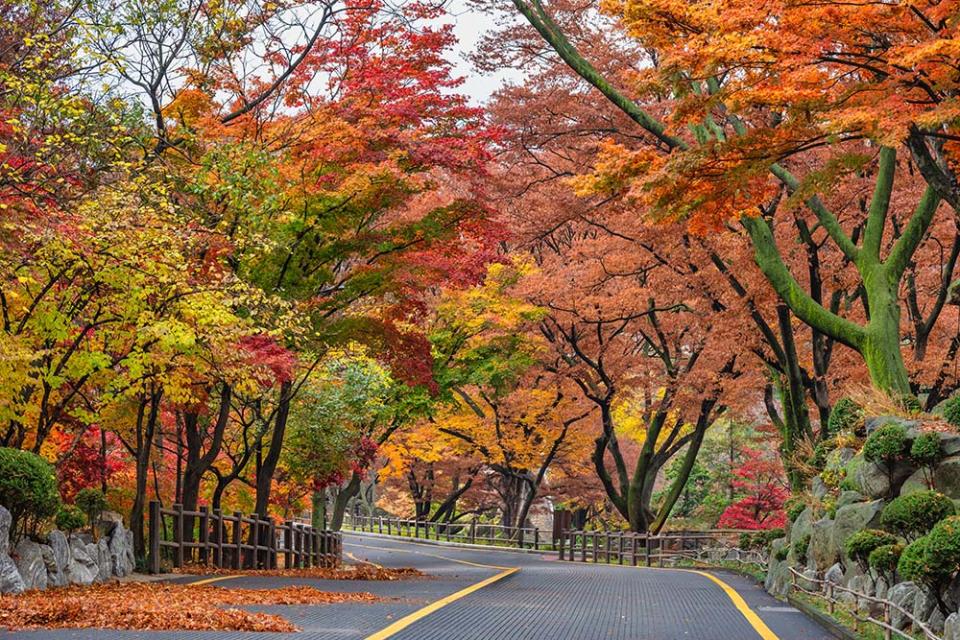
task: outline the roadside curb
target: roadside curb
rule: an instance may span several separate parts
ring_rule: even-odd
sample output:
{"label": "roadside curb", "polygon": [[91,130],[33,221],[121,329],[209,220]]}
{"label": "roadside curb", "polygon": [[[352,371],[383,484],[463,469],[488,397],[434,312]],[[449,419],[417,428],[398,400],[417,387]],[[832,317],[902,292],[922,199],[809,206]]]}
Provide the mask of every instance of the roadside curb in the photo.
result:
{"label": "roadside curb", "polygon": [[828,615],[792,595],[787,595],[786,601],[819,624],[832,635],[840,640],[860,640],[860,637],[851,630],[841,624]]}
{"label": "roadside curb", "polygon": [[493,545],[484,545],[438,540],[433,540],[389,535],[370,532],[341,530],[341,533],[365,537],[392,540],[434,546],[478,550],[528,554],[541,555],[557,555],[558,551],[550,550],[518,549],[517,548],[501,547]]}

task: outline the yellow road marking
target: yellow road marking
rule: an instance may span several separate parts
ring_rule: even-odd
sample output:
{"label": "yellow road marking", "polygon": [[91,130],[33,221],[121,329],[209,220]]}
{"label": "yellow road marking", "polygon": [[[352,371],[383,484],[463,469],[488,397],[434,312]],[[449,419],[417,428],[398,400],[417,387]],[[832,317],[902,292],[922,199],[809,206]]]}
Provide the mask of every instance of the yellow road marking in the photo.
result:
{"label": "yellow road marking", "polygon": [[365,640],[385,640],[414,623],[447,605],[519,571],[519,567],[506,569],[492,576],[436,601],[396,621],[387,627],[365,638]]}
{"label": "yellow road marking", "polygon": [[193,582],[187,584],[187,586],[196,586],[208,584],[215,582],[237,578],[242,577],[241,575],[227,575],[223,576],[219,576],[205,579]]}
{"label": "yellow road marking", "polygon": [[719,578],[709,573],[695,570],[683,570],[700,575],[709,579],[718,585],[726,594],[734,605],[746,619],[763,640],[779,640],[779,638],[747,604],[743,598],[735,589]]}
{"label": "yellow road marking", "polygon": [[[401,553],[416,554],[445,560],[475,567],[501,570],[514,569],[519,569],[516,567],[510,567],[478,563],[469,561],[426,552],[394,548],[372,546],[353,543],[344,542],[342,546],[348,546],[385,551],[392,551]],[[404,544],[415,544],[409,542]]]}
{"label": "yellow road marking", "polygon": [[371,565],[379,569],[383,569],[383,566],[374,562],[364,559],[359,558],[351,552],[346,552],[346,556],[358,563]]}

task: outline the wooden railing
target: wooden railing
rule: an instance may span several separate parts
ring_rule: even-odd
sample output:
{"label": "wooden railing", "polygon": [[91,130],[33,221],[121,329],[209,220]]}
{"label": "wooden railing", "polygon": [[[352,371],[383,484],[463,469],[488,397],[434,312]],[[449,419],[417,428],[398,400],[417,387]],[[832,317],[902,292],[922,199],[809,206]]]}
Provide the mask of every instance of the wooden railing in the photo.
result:
{"label": "wooden railing", "polygon": [[696,560],[703,549],[711,545],[715,546],[735,539],[741,532],[734,530],[723,530],[699,532],[687,531],[670,532],[659,535],[652,535],[620,531],[569,530],[562,533],[558,546],[560,560],[628,565],[663,566],[676,563],[679,559]]}
{"label": "wooden railing", "polygon": [[[883,631],[885,640],[892,640],[894,634],[908,640],[915,640],[916,636],[896,628],[892,623],[892,612],[896,611],[910,621],[913,633],[921,633],[926,640],[943,640],[940,636],[936,635],[925,623],[915,618],[912,612],[889,600],[865,594],[822,579],[806,577],[790,566],[791,580],[791,590],[826,601],[829,614],[834,614],[839,604],[853,619],[854,631],[859,631],[861,624],[867,623],[875,625]],[[855,599],[852,609],[845,606],[835,596],[839,593],[847,593]],[[860,602],[866,602],[875,606],[866,606],[867,614],[860,614]],[[816,586],[816,589],[804,587],[804,583]],[[881,617],[874,617],[876,612]]]}
{"label": "wooden railing", "polygon": [[167,552],[175,569],[190,564],[202,564],[220,568],[243,569],[276,569],[282,557],[284,568],[339,565],[342,554],[342,542],[340,533],[315,529],[310,526],[289,520],[278,526],[273,520],[253,514],[245,516],[240,511],[227,516],[220,511],[201,507],[196,511],[187,511],[177,503],[167,510],[154,500],[149,506],[149,573],[161,573],[162,553]]}
{"label": "wooden railing", "polygon": [[426,540],[440,540],[473,544],[483,544],[516,548],[538,550],[553,549],[552,540],[542,538],[540,529],[536,527],[510,527],[480,522],[476,519],[466,522],[449,523],[375,516],[348,515],[344,519],[344,527],[358,531],[375,533],[392,536]]}

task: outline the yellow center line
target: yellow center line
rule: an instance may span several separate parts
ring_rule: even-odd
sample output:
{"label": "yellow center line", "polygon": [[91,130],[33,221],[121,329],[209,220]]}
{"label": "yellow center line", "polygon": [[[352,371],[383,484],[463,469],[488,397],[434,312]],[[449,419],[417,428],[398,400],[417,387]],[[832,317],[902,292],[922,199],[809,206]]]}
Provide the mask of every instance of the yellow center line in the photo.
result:
{"label": "yellow center line", "polygon": [[506,569],[494,575],[438,600],[400,619],[383,629],[368,636],[363,640],[385,640],[414,623],[447,605],[519,571],[519,567]]}
{"label": "yellow center line", "polygon": [[220,581],[238,578],[244,576],[240,575],[226,575],[222,576],[218,576],[197,581],[189,583],[187,583],[187,586],[196,586],[208,584]]}

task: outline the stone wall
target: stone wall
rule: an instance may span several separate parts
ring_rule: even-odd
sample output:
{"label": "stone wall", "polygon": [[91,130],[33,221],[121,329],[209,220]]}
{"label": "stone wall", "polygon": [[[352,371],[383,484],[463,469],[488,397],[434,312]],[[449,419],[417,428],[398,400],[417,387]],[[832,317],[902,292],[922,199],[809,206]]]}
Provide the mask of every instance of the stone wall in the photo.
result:
{"label": "stone wall", "polygon": [[50,531],[44,544],[24,537],[15,547],[10,545],[11,514],[0,505],[0,593],[19,593],[32,589],[44,589],[76,584],[87,585],[129,575],[134,570],[133,539],[132,532],[124,528],[121,519],[114,514],[105,514],[99,525],[101,534],[95,543],[90,533],[74,533],[69,536],[58,530]]}
{"label": "stone wall", "polygon": [[[790,566],[805,576],[829,581],[869,595],[885,598],[902,606],[937,632],[952,640],[960,640],[960,616],[955,612],[946,618],[936,605],[935,598],[910,581],[887,585],[883,578],[866,573],[845,554],[844,543],[851,534],[862,529],[878,528],[882,509],[892,498],[933,488],[957,502],[960,513],[960,433],[940,433],[943,460],[929,473],[906,459],[889,468],[866,460],[861,452],[851,449],[837,449],[829,454],[824,474],[813,479],[810,489],[813,506],[808,506],[788,525],[786,537],[772,542],[765,586],[770,593],[783,597],[790,589]],[[920,425],[913,421],[890,417],[866,419],[865,426],[868,433],[881,425],[894,421],[902,424],[911,443],[921,432]],[[956,578],[944,597],[954,612],[960,607],[960,578]],[[903,630],[909,623],[904,616],[895,614],[893,624]],[[836,488],[828,486],[823,477],[844,479]],[[807,539],[809,543],[801,553],[795,548]],[[864,602],[861,608],[870,606]]]}

